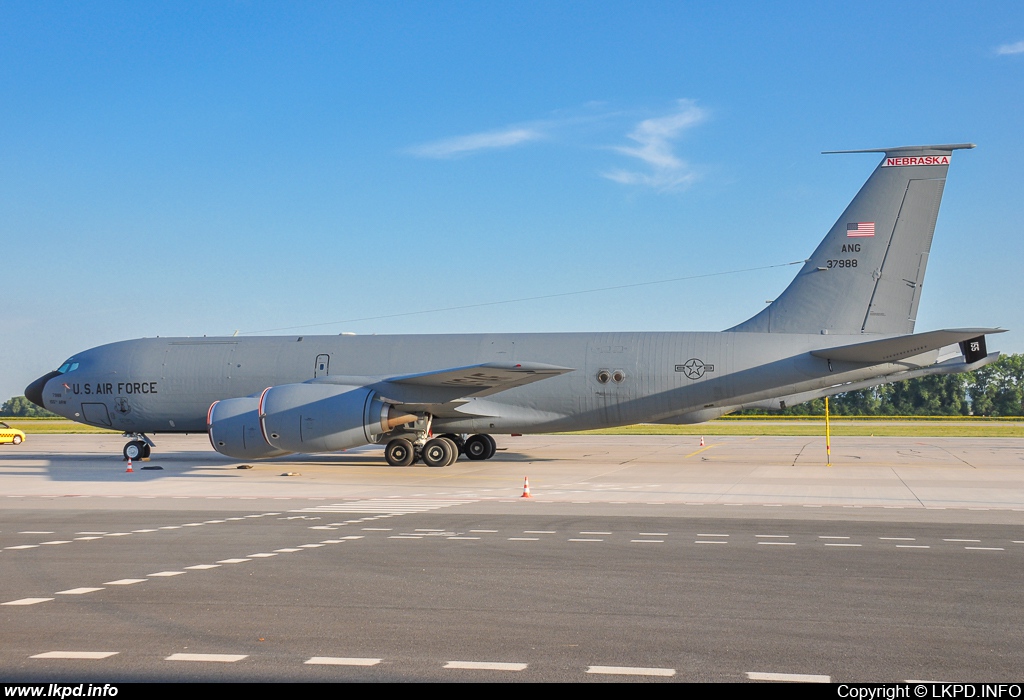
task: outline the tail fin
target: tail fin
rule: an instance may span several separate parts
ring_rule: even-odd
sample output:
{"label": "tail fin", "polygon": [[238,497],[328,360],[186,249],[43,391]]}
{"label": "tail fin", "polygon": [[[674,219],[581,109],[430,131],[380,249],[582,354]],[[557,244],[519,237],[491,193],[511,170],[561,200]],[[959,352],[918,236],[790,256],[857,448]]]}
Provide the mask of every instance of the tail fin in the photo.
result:
{"label": "tail fin", "polygon": [[785,291],[773,302],[754,317],[728,330],[749,332],[845,334],[905,334],[913,332],[928,256],[952,150],[974,148],[974,144],[948,144],[826,153],[885,153],[884,158]]}

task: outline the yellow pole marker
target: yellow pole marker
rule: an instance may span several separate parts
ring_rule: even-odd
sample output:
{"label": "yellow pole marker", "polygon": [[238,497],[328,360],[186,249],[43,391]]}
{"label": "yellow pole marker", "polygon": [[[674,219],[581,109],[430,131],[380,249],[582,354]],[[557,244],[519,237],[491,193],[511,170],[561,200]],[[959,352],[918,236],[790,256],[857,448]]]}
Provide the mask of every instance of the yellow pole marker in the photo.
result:
{"label": "yellow pole marker", "polygon": [[829,402],[827,395],[825,398],[825,416],[826,438],[827,467],[831,467],[830,429]]}

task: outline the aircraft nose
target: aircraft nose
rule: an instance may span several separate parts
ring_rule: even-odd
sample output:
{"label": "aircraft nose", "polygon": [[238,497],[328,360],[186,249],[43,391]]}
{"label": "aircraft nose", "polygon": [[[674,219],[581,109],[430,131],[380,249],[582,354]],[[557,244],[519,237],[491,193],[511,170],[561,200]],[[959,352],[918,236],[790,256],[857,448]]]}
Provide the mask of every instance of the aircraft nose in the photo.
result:
{"label": "aircraft nose", "polygon": [[53,371],[32,382],[25,390],[25,397],[33,403],[41,408],[46,408],[43,404],[43,391],[47,382],[54,377],[61,375],[58,371]]}

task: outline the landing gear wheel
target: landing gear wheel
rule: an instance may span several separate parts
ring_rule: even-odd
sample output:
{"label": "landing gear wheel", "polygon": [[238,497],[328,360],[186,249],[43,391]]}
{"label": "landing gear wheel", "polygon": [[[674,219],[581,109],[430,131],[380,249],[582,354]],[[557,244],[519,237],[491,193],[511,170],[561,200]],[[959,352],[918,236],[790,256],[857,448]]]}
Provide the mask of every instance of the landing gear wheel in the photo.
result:
{"label": "landing gear wheel", "polygon": [[483,460],[490,459],[494,454],[496,450],[496,444],[491,436],[484,434],[478,434],[471,437],[466,441],[464,452],[470,460]]}
{"label": "landing gear wheel", "polygon": [[454,434],[444,434],[439,437],[451,440],[455,445],[457,449],[459,455],[464,454],[465,452],[465,441],[460,435]]}
{"label": "landing gear wheel", "polygon": [[123,453],[125,460],[131,459],[136,460],[140,459],[143,455],[144,451],[148,447],[144,441],[129,441],[123,448]]}
{"label": "landing gear wheel", "polygon": [[409,440],[402,438],[397,438],[390,441],[385,448],[385,458],[389,465],[394,466],[410,466],[413,462],[415,458],[415,451],[412,444]]}
{"label": "landing gear wheel", "polygon": [[450,460],[443,466],[449,466],[457,461],[459,454],[459,450],[458,446],[456,442],[447,436],[443,436],[438,439],[446,442],[450,444],[451,449],[452,453]]}
{"label": "landing gear wheel", "polygon": [[440,438],[436,438],[427,442],[424,446],[421,453],[421,457],[425,465],[432,467],[442,467],[447,465],[452,460],[453,443],[449,440]]}

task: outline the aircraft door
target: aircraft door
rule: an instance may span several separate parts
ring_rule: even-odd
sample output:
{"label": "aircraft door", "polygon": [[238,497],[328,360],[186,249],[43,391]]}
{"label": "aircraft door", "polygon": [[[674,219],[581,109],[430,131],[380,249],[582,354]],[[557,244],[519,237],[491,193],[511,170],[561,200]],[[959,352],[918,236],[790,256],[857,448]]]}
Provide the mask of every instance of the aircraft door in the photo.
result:
{"label": "aircraft door", "polygon": [[326,376],[329,374],[329,368],[330,356],[327,354],[321,354],[316,357],[314,369],[314,378]]}
{"label": "aircraft door", "polygon": [[104,403],[83,403],[82,408],[83,418],[86,422],[98,425],[111,426],[111,422],[107,407]]}

